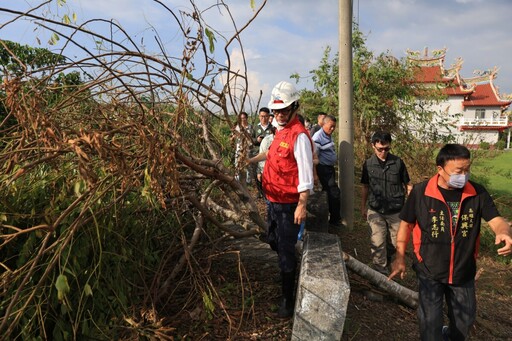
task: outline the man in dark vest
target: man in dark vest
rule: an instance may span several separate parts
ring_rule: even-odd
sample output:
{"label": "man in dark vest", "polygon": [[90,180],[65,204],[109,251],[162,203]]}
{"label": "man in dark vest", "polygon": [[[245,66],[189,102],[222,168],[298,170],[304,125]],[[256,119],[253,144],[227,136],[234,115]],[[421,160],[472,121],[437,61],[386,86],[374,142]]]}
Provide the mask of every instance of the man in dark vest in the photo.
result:
{"label": "man in dark vest", "polygon": [[299,100],[300,94],[291,83],[282,81],[273,88],[270,101],[268,107],[274,112],[277,131],[268,151],[257,155],[249,160],[250,163],[266,160],[263,172],[262,182],[264,192],[269,202],[268,230],[272,248],[278,252],[278,260],[282,278],[282,289],[283,297],[278,312],[278,317],[285,318],[292,317],[294,310],[294,300],[295,279],[297,263],[295,248],[301,223],[306,220],[306,207],[308,198],[314,187],[313,166],[313,144],[307,131],[298,118]]}
{"label": "man in dark vest", "polygon": [[405,201],[405,196],[412,188],[408,172],[404,163],[400,158],[390,153],[392,139],[390,133],[379,131],[371,137],[371,145],[375,154],[365,161],[362,167],[362,174],[361,215],[368,221],[370,228],[371,254],[374,269],[385,275],[389,275],[389,269],[396,246],[396,237],[400,222],[399,214]]}

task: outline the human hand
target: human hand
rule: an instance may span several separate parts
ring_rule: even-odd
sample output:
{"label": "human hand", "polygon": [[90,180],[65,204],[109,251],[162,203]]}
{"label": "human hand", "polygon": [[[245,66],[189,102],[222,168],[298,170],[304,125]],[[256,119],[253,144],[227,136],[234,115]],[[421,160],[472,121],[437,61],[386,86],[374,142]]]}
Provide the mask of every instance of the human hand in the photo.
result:
{"label": "human hand", "polygon": [[405,258],[406,257],[397,255],[397,256],[394,262],[392,263],[391,268],[392,269],[391,273],[388,277],[388,280],[390,280],[396,276],[398,274],[400,274],[400,279],[404,279],[406,272],[406,265]]}
{"label": "human hand", "polygon": [[512,238],[510,235],[506,234],[498,234],[497,236],[496,234],[495,244],[498,245],[505,242],[505,246],[497,250],[498,255],[505,256],[512,254]]}
{"label": "human hand", "polygon": [[304,223],[306,219],[306,212],[307,214],[306,206],[300,203],[299,203],[296,208],[294,214],[294,224],[300,225],[303,221]]}

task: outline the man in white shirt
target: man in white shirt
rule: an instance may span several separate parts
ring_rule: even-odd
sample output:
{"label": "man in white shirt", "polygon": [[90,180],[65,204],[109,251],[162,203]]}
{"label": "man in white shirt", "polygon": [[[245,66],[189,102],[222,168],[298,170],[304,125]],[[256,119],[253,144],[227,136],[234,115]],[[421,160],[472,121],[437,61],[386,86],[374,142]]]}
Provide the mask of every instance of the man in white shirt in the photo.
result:
{"label": "man in white shirt", "polygon": [[294,298],[295,278],[297,262],[295,252],[295,246],[300,228],[300,224],[306,220],[306,207],[308,198],[314,187],[313,168],[313,144],[307,131],[297,118],[299,106],[299,93],[291,83],[283,81],[277,84],[272,91],[269,107],[274,112],[277,129],[274,139],[268,151],[252,158],[248,161],[252,163],[267,160],[263,172],[263,186],[264,192],[270,204],[270,213],[268,219],[268,235],[269,243],[273,249],[277,251],[282,278],[282,288],[283,298],[278,311],[278,317],[287,318],[293,316],[294,306]]}

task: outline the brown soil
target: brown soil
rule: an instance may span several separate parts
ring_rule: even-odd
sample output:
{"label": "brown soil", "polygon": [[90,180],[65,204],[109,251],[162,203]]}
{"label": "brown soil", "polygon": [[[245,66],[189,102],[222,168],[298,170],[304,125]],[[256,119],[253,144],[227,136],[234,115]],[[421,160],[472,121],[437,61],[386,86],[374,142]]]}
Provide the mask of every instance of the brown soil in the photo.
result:
{"label": "brown soil", "polygon": [[[209,274],[211,282],[217,293],[217,308],[210,317],[205,316],[190,318],[187,314],[180,323],[176,336],[180,340],[290,340],[293,323],[292,319],[284,320],[278,319],[275,314],[280,295],[280,283],[276,280],[279,273],[276,254],[265,244],[253,237],[241,240],[231,240],[225,244],[218,256],[213,257]],[[349,271],[351,292],[342,340],[419,340],[416,311],[404,306],[357,275]],[[480,276],[477,283],[477,298],[478,302],[477,319],[469,340],[512,340],[512,267],[495,261],[490,255],[484,252],[479,261]],[[368,231],[365,223],[356,217],[355,227],[351,230],[345,229],[338,232],[344,251],[361,261],[370,265]],[[414,274],[411,269],[404,280],[397,280],[403,285],[415,290],[417,285]]]}

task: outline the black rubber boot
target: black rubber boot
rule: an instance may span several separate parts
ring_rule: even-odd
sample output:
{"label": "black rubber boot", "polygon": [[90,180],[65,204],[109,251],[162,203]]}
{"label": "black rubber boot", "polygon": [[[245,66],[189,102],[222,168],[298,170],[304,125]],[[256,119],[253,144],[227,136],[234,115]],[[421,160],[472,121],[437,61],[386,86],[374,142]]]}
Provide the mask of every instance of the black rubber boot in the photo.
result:
{"label": "black rubber boot", "polygon": [[283,297],[279,308],[277,314],[279,318],[289,318],[293,316],[294,310],[295,299],[294,298],[295,276],[295,272],[282,272],[282,289]]}
{"label": "black rubber boot", "polygon": [[274,282],[277,283],[282,283],[283,276],[283,272],[282,271],[274,278]]}

